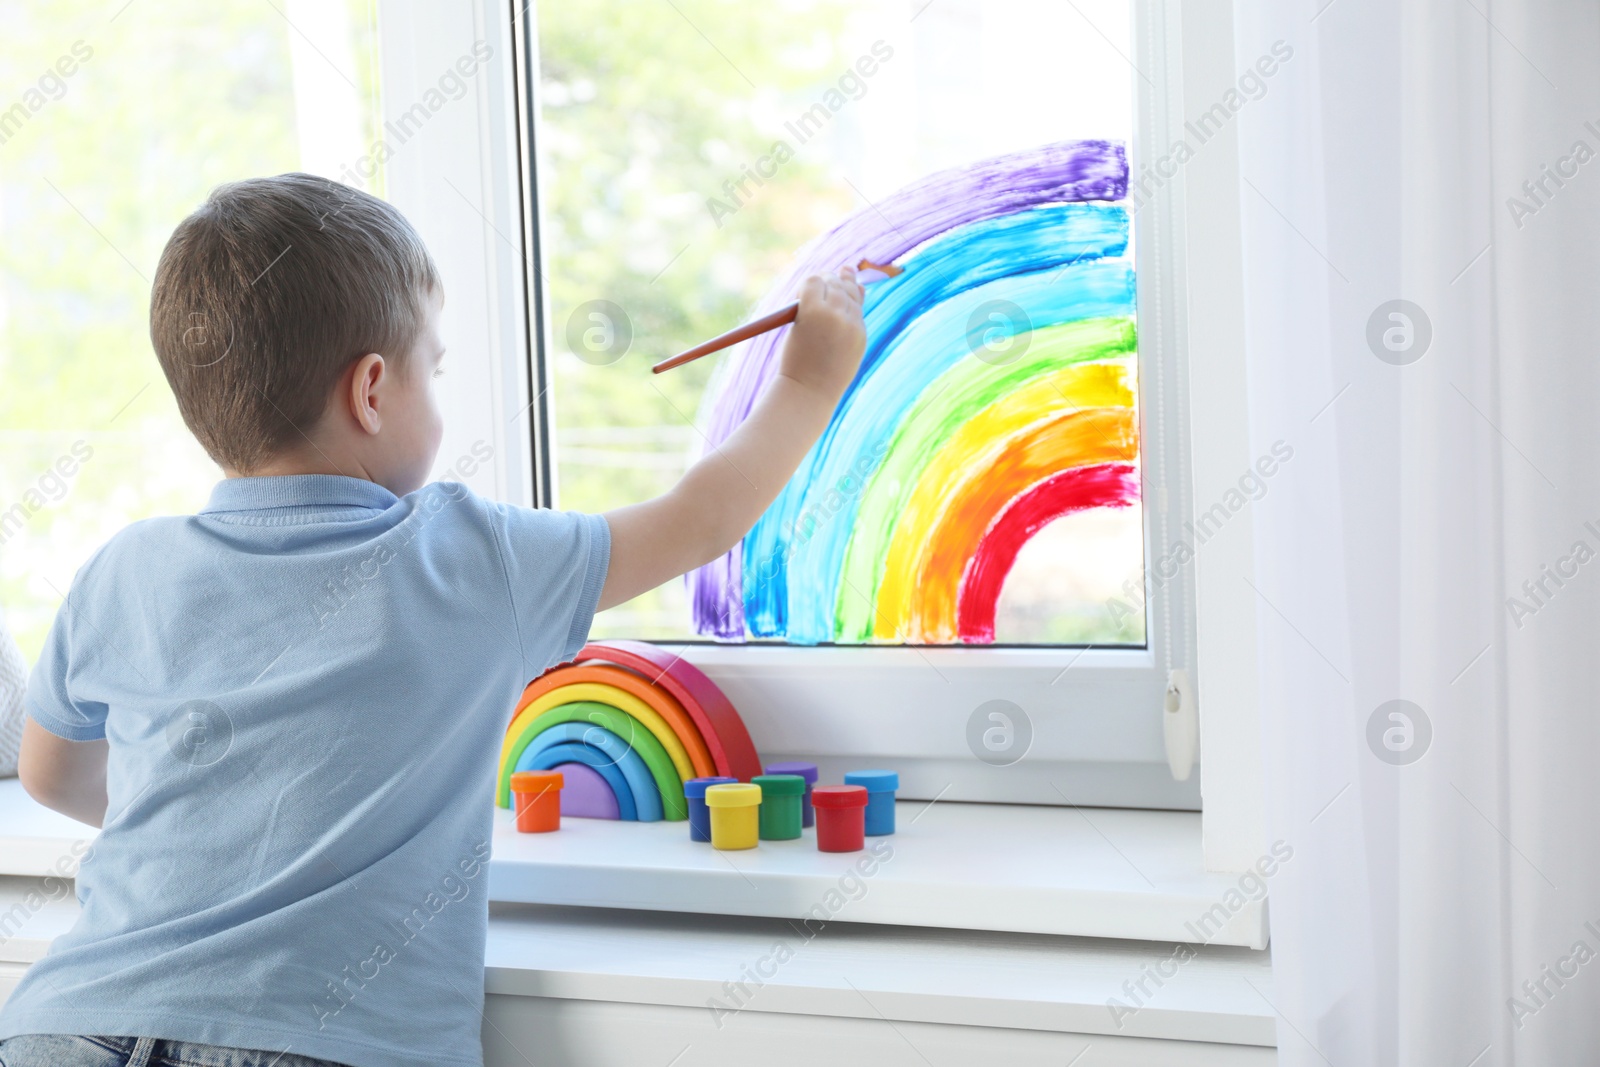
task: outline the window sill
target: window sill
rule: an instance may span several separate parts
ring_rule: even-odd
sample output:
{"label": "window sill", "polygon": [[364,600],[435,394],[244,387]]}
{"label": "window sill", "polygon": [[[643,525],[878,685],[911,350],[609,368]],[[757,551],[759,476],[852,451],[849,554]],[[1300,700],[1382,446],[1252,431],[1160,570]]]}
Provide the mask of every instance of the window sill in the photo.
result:
{"label": "window sill", "polygon": [[73,846],[92,841],[98,830],[43,807],[27,795],[18,779],[0,779],[0,876],[18,876],[39,877],[50,876],[71,877],[76,873],[77,859],[85,848]]}
{"label": "window sill", "polygon": [[[836,855],[817,851],[812,830],[795,842],[764,842],[753,852],[721,852],[689,841],[686,826],[568,819],[556,835],[518,835],[508,812],[497,810],[489,892],[495,901],[638,909],[789,919],[828,918],[847,922],[1261,947],[1267,943],[1266,903],[1238,893],[1238,877],[1204,870],[1199,813],[987,804],[900,802],[895,836],[868,839],[869,852]],[[893,848],[890,858],[878,860],[869,849],[881,840]]]}
{"label": "window sill", "polygon": [[[647,824],[570,819],[556,835],[518,835],[508,812],[496,810],[490,896],[499,902],[588,906],[788,919],[825,918],[848,922],[1241,946],[1259,949],[1267,945],[1266,903],[1238,893],[1238,876],[1205,872],[1197,813],[902,801],[897,814],[899,833],[886,839],[893,855],[858,869],[873,853],[831,854],[816,851],[813,830],[794,842],[766,842],[754,852],[728,853],[690,842],[683,824]],[[0,785],[0,875],[38,876],[73,873],[73,843],[93,838],[93,829],[38,807],[13,780]]]}

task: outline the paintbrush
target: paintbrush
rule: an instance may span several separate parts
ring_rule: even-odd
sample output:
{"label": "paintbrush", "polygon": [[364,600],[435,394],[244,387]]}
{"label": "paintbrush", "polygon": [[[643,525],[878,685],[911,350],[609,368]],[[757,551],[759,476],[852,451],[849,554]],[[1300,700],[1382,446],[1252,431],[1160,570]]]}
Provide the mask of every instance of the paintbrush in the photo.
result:
{"label": "paintbrush", "polygon": [[[745,324],[654,365],[651,372],[658,374],[724,349],[740,342],[794,322],[800,305],[796,301],[774,312]],[[863,259],[857,263],[857,270],[875,270],[888,277],[899,276],[903,269],[893,264],[879,264]]]}

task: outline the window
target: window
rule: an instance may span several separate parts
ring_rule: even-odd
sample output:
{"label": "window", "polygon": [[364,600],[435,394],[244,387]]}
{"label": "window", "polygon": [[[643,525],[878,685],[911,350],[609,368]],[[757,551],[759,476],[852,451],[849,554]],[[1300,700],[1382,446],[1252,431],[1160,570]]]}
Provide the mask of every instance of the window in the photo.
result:
{"label": "window", "polygon": [[[646,5],[549,0],[522,28],[529,87],[523,115],[538,265],[534,304],[543,310],[537,451],[547,470],[543,503],[598,511],[665,490],[715,437],[718,405],[728,405],[730,369],[751,354],[735,350],[653,378],[650,364],[744,320],[807,240],[933,171],[1069,139],[1104,138],[1128,145],[1133,173],[1145,141],[1164,144],[1168,91],[1159,59],[1164,24],[1136,19],[1154,6],[1115,0],[1065,5],[1034,0],[924,4],[802,1],[777,9],[704,0]],[[675,582],[597,618],[595,633],[681,643],[785,749],[779,756],[895,758],[911,796],[1198,807],[1196,784],[1174,784],[1163,760],[1161,709],[1172,669],[1194,667],[1189,576],[1143,578],[1150,547],[1175,540],[1166,518],[1187,508],[1173,203],[1161,191],[1138,208],[1128,258],[1138,261],[1138,355],[1126,357],[1140,423],[1137,502],[1064,513],[1027,540],[998,599],[991,647],[955,647],[948,634],[872,630],[873,608],[855,605],[849,632],[829,619],[798,634],[784,621],[717,625],[753,600],[741,584],[760,554],[730,567],[714,611],[694,613],[685,584]],[[995,707],[1011,708],[1027,763],[972,759],[971,728]],[[741,645],[695,644],[707,635],[766,638]],[[791,523],[807,519],[803,498],[773,524]],[[793,647],[794,643],[847,645],[863,639],[900,647]]]}
{"label": "window", "polygon": [[[774,19],[769,11],[711,3],[631,7],[627,18],[608,19],[584,3],[540,5],[542,252],[550,283],[555,504],[601,510],[664,488],[736,417],[744,393],[711,361],[656,379],[649,364],[733,324],[783,271],[795,248],[851,214],[870,232],[889,196],[931,172],[1075,137],[1132,142],[1131,74],[1116,42],[1096,36],[1091,19],[1110,25],[1126,51],[1130,18],[1125,1],[1084,8],[1026,0],[995,4],[939,4],[911,14],[902,2],[848,5],[815,0]],[[1030,425],[1044,441],[1066,441],[1073,419],[1046,430],[1038,416],[1084,400],[1068,381],[1069,348],[1054,360],[1037,359],[1046,338],[991,275],[973,270],[966,302],[988,317],[989,346],[944,375],[919,370],[948,364],[950,334],[876,328],[868,368],[884,353],[883,382],[916,366],[915,389],[872,387],[866,375],[817,457],[741,547],[739,558],[694,576],[697,609],[677,582],[599,618],[600,635],[782,637],[802,643],[954,643],[951,626],[900,636],[922,613],[892,618],[921,583],[895,580],[901,558],[930,531],[895,516],[928,512],[956,469],[970,478],[1002,457],[987,449],[961,457],[962,435],[947,434],[961,408],[1006,396],[987,421]],[[1133,462],[1125,473],[1096,467],[1100,480],[1056,481],[1057,497],[1093,498],[1090,483],[1116,505],[1071,510],[1022,543],[990,627],[969,626],[958,640],[1010,644],[1143,646],[1145,613],[1120,587],[1141,572],[1143,539]],[[1071,220],[1092,219],[1095,240],[1076,248],[1059,204],[1042,213],[1035,240],[1056,292],[1070,292],[1078,274],[1102,282],[1106,265],[1127,278],[1125,321],[1131,343],[1132,297],[1126,208],[1101,202],[1077,205]],[[945,254],[920,257],[927,278],[958,272],[1007,224],[1027,242],[1023,219],[979,213],[940,234]],[[1129,372],[1121,411],[1079,414],[1075,421],[1132,426],[1132,352],[1122,350],[1090,370]],[[977,555],[949,542],[920,562],[925,572]],[[771,338],[718,359],[731,366],[752,359]],[[919,288],[934,305],[957,294],[890,281],[881,288]],[[1004,378],[1033,389],[999,393]],[[905,319],[903,292],[893,317]]]}
{"label": "window", "polygon": [[374,24],[365,2],[338,0],[172,2],[116,5],[30,2],[8,12],[6,33],[0,36],[0,69],[8,73],[0,106],[0,487],[0,601],[26,655],[34,658],[75,570],[114,532],[143,516],[197,511],[220,474],[184,427],[148,341],[149,283],[170,230],[220,182],[300,169],[358,181],[351,168],[375,138],[378,124]]}

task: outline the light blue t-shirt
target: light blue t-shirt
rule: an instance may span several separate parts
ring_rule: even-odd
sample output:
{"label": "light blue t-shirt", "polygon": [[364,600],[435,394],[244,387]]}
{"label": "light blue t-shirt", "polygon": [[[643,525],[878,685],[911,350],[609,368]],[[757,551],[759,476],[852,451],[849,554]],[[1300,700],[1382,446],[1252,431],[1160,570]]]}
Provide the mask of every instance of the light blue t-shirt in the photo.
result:
{"label": "light blue t-shirt", "polygon": [[435,483],[402,499],[364,479],[308,475],[224,480],[199,516],[145,520],[118,534],[79,571],[30,683],[28,713],[46,729],[67,739],[109,739],[107,824],[79,870],[80,919],[27,974],[0,1014],[0,1037],[29,1033],[132,1035],[289,1052],[365,1067],[479,1065],[493,787],[500,741],[521,688],[547,668],[572,657],[584,643],[608,566],[610,530],[601,516],[519,508],[481,500],[457,483]]}

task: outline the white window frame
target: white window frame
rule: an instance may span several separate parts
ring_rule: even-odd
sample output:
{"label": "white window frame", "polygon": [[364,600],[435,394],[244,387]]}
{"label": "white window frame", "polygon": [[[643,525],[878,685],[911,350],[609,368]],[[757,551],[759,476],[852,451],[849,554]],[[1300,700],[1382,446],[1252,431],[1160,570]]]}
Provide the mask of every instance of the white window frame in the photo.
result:
{"label": "white window frame", "polygon": [[[826,774],[874,762],[901,770],[903,797],[1198,810],[1204,797],[1208,867],[1243,870],[1261,853],[1258,747],[1255,741],[1253,604],[1239,576],[1249,564],[1249,522],[1236,519],[1198,560],[1152,596],[1146,649],[796,648],[694,644],[673,647],[712,676],[738,705],[766,759],[816,758]],[[378,0],[384,117],[396,118],[478,41],[494,51],[461,100],[444,106],[386,165],[387,194],[415,222],[435,254],[446,282],[446,434],[439,461],[480,493],[529,506],[549,502],[550,462],[534,446],[546,426],[548,391],[539,355],[550,330],[537,263],[537,174],[522,178],[522,139],[537,141],[537,77],[528,78],[533,8],[515,0],[436,5],[419,0]],[[1196,499],[1213,500],[1250,462],[1243,418],[1242,304],[1237,269],[1237,168],[1231,129],[1138,212],[1140,368],[1147,557],[1176,538]],[[1177,140],[1186,98],[1211,99],[1235,76],[1227,0],[1135,0],[1135,63],[1163,92],[1140,91],[1130,169],[1136,177],[1147,149]],[[1029,712],[1034,736],[1026,759],[1002,769],[983,764],[967,749],[967,720],[980,703],[1009,699]],[[1203,765],[1179,782],[1169,764],[1168,721],[1198,708]],[[1164,711],[1173,668],[1188,672],[1181,713]],[[1208,204],[1198,221],[1184,214],[1184,190]],[[493,450],[489,462],[466,460],[481,441]]]}

